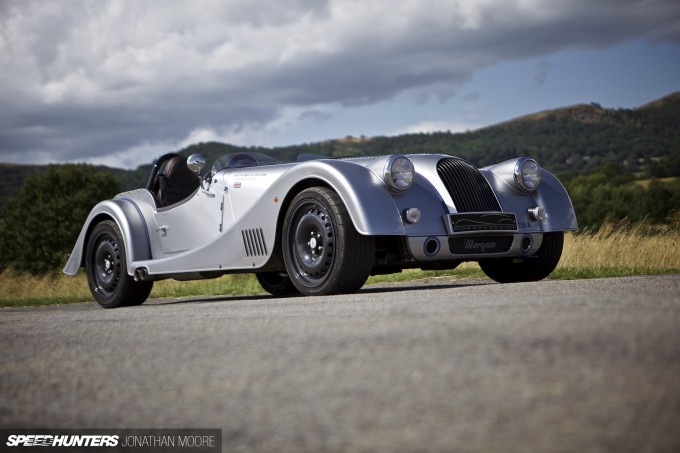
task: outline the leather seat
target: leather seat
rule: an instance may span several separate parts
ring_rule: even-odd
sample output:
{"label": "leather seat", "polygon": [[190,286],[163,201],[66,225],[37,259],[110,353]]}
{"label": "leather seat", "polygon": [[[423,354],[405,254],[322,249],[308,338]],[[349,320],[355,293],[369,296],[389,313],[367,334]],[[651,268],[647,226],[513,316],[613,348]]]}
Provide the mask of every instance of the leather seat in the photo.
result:
{"label": "leather seat", "polygon": [[187,167],[187,160],[184,156],[175,155],[164,162],[158,172],[158,189],[157,196],[161,207],[169,206],[182,201],[192,195],[198,189],[200,182],[196,174]]}

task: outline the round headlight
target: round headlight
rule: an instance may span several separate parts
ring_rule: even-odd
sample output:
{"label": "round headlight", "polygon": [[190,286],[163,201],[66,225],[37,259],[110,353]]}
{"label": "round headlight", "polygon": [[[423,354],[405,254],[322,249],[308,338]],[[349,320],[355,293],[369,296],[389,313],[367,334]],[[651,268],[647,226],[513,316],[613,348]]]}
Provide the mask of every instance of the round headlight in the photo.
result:
{"label": "round headlight", "polygon": [[540,167],[534,159],[524,157],[518,160],[518,161],[515,167],[515,179],[518,186],[521,190],[529,192],[534,191],[539,185],[541,181],[541,176]]}
{"label": "round headlight", "polygon": [[406,190],[413,184],[415,176],[414,164],[406,157],[402,155],[392,155],[387,160],[384,171],[384,177],[387,184],[392,188],[398,190]]}

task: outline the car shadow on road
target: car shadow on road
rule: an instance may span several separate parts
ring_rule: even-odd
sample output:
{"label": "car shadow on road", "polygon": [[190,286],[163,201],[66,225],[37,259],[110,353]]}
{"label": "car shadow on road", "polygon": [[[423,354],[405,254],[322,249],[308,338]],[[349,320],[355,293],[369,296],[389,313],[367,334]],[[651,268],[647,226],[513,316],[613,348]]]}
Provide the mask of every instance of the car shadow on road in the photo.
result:
{"label": "car shadow on road", "polygon": [[360,294],[363,293],[386,293],[395,292],[414,291],[431,290],[446,289],[461,288],[479,286],[483,286],[494,283],[492,282],[480,282],[478,283],[462,282],[460,283],[452,283],[444,284],[440,283],[426,284],[422,284],[415,286],[409,286],[403,285],[391,287],[371,287],[363,288],[357,292]]}
{"label": "car shadow on road", "polygon": [[[365,286],[354,294],[380,294],[409,291],[419,291],[449,289],[454,289],[494,284],[490,281],[467,281],[453,281],[449,283],[433,282],[418,282],[415,284],[403,282],[395,283],[381,283]],[[210,296],[180,298],[176,299],[157,299],[141,306],[144,307],[158,307],[170,305],[223,302],[233,302],[266,301],[296,299],[309,299],[301,294],[275,296],[267,294],[260,295]],[[326,297],[341,297],[342,295],[323,296]]]}
{"label": "car shadow on road", "polygon": [[224,302],[239,302],[265,300],[278,299],[283,299],[301,297],[296,295],[288,296],[274,296],[266,294],[260,295],[247,295],[225,296],[211,296],[191,297],[171,299],[159,299],[151,300],[141,306],[146,307],[157,307],[169,305],[201,303]]}

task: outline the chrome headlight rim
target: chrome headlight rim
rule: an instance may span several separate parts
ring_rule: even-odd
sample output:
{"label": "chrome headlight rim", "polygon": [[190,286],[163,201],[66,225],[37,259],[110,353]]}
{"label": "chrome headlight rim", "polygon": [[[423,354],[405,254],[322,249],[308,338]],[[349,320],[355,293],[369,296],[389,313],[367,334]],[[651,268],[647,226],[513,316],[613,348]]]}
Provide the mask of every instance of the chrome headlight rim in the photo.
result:
{"label": "chrome headlight rim", "polygon": [[[515,165],[514,172],[515,181],[519,189],[524,192],[534,192],[539,186],[541,182],[541,168],[535,159],[527,157],[521,157]],[[527,167],[532,167],[536,170],[531,169]]]}
{"label": "chrome headlight rim", "polygon": [[[410,188],[415,180],[415,169],[411,160],[403,154],[394,154],[389,156],[385,164],[383,175],[385,181],[389,188],[398,191],[404,191]],[[397,168],[395,172],[395,165],[405,165],[407,168]]]}

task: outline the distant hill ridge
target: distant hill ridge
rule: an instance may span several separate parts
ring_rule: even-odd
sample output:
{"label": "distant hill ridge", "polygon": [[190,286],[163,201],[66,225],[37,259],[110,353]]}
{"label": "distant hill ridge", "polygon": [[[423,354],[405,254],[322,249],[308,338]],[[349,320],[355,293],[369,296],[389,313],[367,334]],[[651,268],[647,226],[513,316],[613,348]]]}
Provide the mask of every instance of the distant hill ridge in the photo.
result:
{"label": "distant hill ridge", "polygon": [[[441,153],[455,155],[466,159],[480,167],[515,157],[527,155],[536,158],[541,165],[555,172],[586,171],[594,170],[606,163],[621,165],[629,172],[645,172],[653,165],[662,166],[667,159],[676,160],[680,157],[680,92],[676,92],[633,109],[617,109],[605,108],[596,103],[574,105],[530,114],[477,130],[461,133],[442,132],[407,134],[393,137],[347,137],[316,143],[274,148],[242,147],[215,142],[199,143],[180,150],[180,154],[202,153],[210,163],[223,154],[247,151],[258,151],[282,160],[294,160],[298,154],[307,153],[336,157],[397,153]],[[24,176],[41,171],[41,166],[0,164],[0,207],[6,198],[15,194]],[[146,182],[152,163],[133,170],[109,169],[121,178],[123,187],[127,189],[143,186]]]}
{"label": "distant hill ridge", "polygon": [[645,110],[665,108],[668,104],[680,103],[680,92],[675,92],[661,98],[632,109],[617,109],[605,108],[596,103],[584,104],[584,103],[547,110],[525,115],[494,125],[487,127],[489,128],[531,121],[540,121],[551,115],[561,118],[568,118],[585,123],[595,124],[601,122],[610,122],[623,116],[631,117],[628,113],[640,112],[644,113]]}

